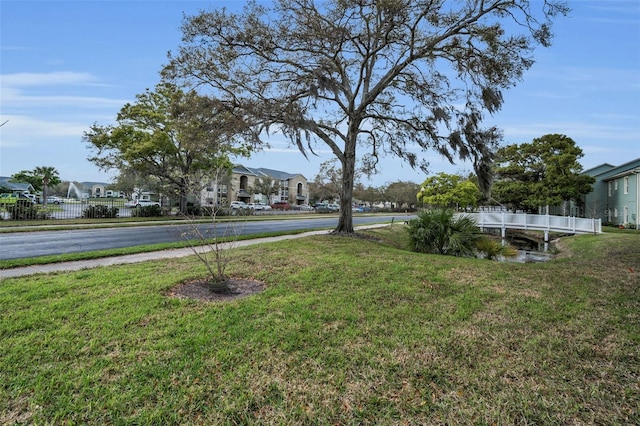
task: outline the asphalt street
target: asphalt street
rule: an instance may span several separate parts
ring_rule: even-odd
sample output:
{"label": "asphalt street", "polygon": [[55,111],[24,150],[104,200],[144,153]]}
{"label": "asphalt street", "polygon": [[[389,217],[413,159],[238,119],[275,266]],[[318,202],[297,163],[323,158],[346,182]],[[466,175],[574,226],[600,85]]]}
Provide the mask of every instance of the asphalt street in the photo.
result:
{"label": "asphalt street", "polygon": [[[0,270],[0,281],[9,278],[40,274],[74,271],[91,268],[108,266],[120,264],[127,264],[169,258],[176,258],[194,255],[193,248],[181,248],[128,255],[118,256],[88,260],[75,261],[40,265],[35,265],[10,269]],[[322,230],[318,231],[313,231],[297,234],[272,237],[251,239],[222,244],[222,248],[225,249],[272,242],[315,235],[328,234],[332,230]],[[388,223],[384,224],[378,224],[358,226],[355,228],[360,229],[388,226]],[[210,248],[207,246],[197,248],[205,252]]]}

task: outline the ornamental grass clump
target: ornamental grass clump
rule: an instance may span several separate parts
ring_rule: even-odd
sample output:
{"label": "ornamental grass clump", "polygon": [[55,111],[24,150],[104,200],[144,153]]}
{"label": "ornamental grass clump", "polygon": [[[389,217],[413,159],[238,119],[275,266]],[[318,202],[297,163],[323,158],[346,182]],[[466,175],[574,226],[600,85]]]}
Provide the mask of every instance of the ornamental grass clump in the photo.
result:
{"label": "ornamental grass clump", "polygon": [[518,255],[518,250],[510,244],[504,244],[489,237],[483,236],[476,241],[476,250],[484,259],[491,260],[497,260],[502,257],[506,258],[510,257],[514,257]]}
{"label": "ornamental grass clump", "polygon": [[474,255],[476,242],[480,236],[480,231],[473,219],[467,216],[455,216],[453,210],[449,209],[439,208],[420,212],[417,218],[409,221],[408,232],[411,250],[416,252],[434,254],[448,255],[462,257]]}

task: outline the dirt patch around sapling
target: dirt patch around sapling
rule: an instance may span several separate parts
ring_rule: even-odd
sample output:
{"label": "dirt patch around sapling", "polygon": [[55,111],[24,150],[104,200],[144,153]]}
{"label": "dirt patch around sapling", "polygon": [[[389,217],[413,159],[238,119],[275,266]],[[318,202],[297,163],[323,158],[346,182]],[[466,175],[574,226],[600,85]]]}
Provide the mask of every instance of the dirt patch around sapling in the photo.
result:
{"label": "dirt patch around sapling", "polygon": [[256,280],[232,277],[227,280],[226,285],[227,289],[223,291],[213,291],[210,279],[203,278],[194,279],[183,282],[168,291],[167,296],[171,297],[209,302],[221,302],[234,300],[250,296],[262,292],[266,287],[265,283]]}

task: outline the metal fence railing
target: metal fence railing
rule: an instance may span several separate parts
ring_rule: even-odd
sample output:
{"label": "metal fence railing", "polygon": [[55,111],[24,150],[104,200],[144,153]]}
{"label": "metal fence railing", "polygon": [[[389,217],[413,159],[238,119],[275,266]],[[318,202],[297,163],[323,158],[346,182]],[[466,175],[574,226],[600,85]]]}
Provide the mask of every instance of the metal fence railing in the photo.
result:
{"label": "metal fence railing", "polygon": [[[140,207],[127,205],[128,200],[121,198],[97,198],[85,199],[61,198],[56,202],[51,202],[46,205],[31,202],[23,199],[18,202],[4,203],[0,202],[0,220],[57,219],[68,219],[106,217],[128,218],[141,215]],[[226,206],[219,214],[220,216],[249,214],[256,215],[298,214],[312,212],[309,210],[291,209],[286,211],[273,209],[268,211],[260,210],[234,210]],[[178,215],[178,208],[176,203],[165,200],[161,205],[160,209],[163,215]],[[192,214],[200,215],[201,209],[189,209]],[[206,214],[206,210],[202,210],[202,214]]]}

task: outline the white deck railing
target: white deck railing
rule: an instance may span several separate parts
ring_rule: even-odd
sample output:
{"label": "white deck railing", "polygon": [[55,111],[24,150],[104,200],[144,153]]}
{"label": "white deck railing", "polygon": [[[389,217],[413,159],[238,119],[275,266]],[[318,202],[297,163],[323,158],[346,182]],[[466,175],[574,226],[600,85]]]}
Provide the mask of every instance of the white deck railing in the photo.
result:
{"label": "white deck railing", "polygon": [[514,213],[502,211],[495,212],[486,212],[482,211],[477,213],[460,213],[473,218],[479,227],[494,228],[503,228],[537,230],[556,232],[581,233],[602,233],[601,219],[580,218],[565,216],[541,215],[521,213]]}

